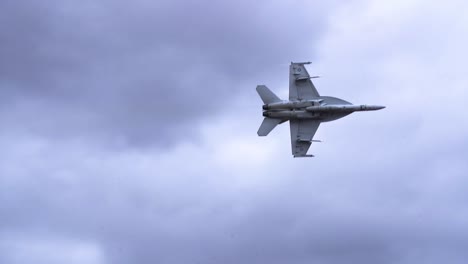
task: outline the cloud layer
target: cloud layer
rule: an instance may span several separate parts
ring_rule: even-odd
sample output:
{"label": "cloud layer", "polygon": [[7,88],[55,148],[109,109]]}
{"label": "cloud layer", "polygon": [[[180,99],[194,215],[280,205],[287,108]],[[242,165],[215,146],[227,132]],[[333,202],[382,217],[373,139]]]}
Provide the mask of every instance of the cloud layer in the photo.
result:
{"label": "cloud layer", "polygon": [[[468,82],[463,65],[467,58],[467,24],[462,1],[449,1],[442,7],[422,1],[394,1],[391,5],[376,1],[334,2],[326,5],[301,1],[284,3],[279,1],[224,3],[142,0],[131,4],[124,1],[86,1],[75,3],[49,1],[22,3],[3,1],[0,5],[0,37],[5,40],[0,51],[0,118],[4,128],[0,134],[0,255],[1,263],[248,263],[465,263],[468,240],[466,205],[468,125],[464,107]],[[312,145],[313,159],[294,159],[290,157],[289,130],[284,123],[265,138],[258,138],[255,133],[261,121],[260,101],[254,91],[255,84],[265,83],[282,97],[287,97],[287,65],[290,60],[315,60],[308,70],[326,76],[315,83],[321,94],[337,96],[355,103],[382,104],[388,108],[375,113],[356,113],[341,120],[321,125],[316,137],[325,143]]]}
{"label": "cloud layer", "polygon": [[[274,64],[286,63],[292,58],[301,56],[305,52],[313,53],[308,46],[314,42],[314,38],[307,37],[306,42],[293,40],[300,36],[300,32],[316,31],[315,38],[319,35],[322,21],[319,12],[310,12],[295,5],[277,2],[259,2],[255,4],[248,2],[225,3],[172,1],[138,1],[130,3],[123,1],[85,1],[79,4],[53,1],[33,2],[29,4],[4,1],[1,9],[3,22],[2,37],[5,41],[0,54],[2,61],[0,67],[4,105],[16,111],[16,118],[21,120],[20,130],[28,129],[46,136],[73,138],[85,135],[119,145],[143,147],[148,145],[167,146],[182,137],[194,137],[189,129],[203,119],[227,104],[241,92],[251,90],[259,75],[268,80]],[[41,112],[42,120],[30,116],[30,112]],[[311,20],[307,17],[316,13]]]}

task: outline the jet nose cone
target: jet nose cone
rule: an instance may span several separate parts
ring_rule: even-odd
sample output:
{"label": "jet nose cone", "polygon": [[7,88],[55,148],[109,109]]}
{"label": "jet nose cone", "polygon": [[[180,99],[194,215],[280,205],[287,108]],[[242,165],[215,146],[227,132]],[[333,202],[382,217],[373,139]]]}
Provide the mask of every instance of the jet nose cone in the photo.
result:
{"label": "jet nose cone", "polygon": [[375,106],[376,108],[376,110],[378,110],[386,108],[385,106]]}
{"label": "jet nose cone", "polygon": [[385,108],[385,106],[373,105],[368,105],[366,106],[367,110],[379,110]]}

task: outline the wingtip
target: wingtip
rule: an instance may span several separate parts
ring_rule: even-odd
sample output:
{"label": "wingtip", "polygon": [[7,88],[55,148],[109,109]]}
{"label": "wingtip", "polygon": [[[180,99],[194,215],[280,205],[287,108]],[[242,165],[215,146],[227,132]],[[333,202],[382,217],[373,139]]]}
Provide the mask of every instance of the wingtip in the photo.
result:
{"label": "wingtip", "polygon": [[309,64],[313,63],[311,61],[301,62],[295,62],[291,61],[291,65],[296,65],[294,64],[300,65]]}
{"label": "wingtip", "polygon": [[312,157],[316,157],[313,155],[294,155],[294,158],[299,158]]}

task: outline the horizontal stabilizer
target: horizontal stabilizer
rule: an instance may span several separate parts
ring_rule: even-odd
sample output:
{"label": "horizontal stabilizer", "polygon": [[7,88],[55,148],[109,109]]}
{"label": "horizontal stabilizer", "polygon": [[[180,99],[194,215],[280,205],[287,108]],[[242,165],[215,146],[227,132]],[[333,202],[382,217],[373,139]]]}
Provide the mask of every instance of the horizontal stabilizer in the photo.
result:
{"label": "horizontal stabilizer", "polygon": [[278,102],[282,101],[273,93],[273,92],[269,90],[267,86],[263,85],[258,85],[256,89],[264,104],[268,104]]}
{"label": "horizontal stabilizer", "polygon": [[277,119],[265,117],[257,133],[259,137],[260,136],[267,136],[278,124],[282,122],[282,120],[281,119]]}

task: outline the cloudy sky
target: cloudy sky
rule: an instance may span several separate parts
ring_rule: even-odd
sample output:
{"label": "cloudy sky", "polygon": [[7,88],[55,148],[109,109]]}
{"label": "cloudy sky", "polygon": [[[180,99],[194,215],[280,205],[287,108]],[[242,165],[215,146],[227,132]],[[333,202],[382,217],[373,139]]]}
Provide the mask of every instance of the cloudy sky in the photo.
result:
{"label": "cloudy sky", "polygon": [[[436,1],[410,0],[385,1],[371,0],[337,1],[214,1],[162,0],[114,1],[2,0],[0,6],[0,264],[71,264],[284,263],[398,263],[466,263],[468,242],[468,56],[468,2],[460,0]],[[322,125],[315,137],[325,142],[313,144],[310,150],[317,158],[296,160],[291,157],[288,124],[282,124],[264,139],[255,134],[261,122],[261,102],[255,91],[256,84],[265,84],[283,98],[288,96],[288,62],[310,60],[309,73],[324,76],[314,82],[322,95],[333,95],[357,104],[380,104],[388,107],[378,112],[356,113],[338,121]]]}

